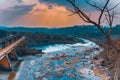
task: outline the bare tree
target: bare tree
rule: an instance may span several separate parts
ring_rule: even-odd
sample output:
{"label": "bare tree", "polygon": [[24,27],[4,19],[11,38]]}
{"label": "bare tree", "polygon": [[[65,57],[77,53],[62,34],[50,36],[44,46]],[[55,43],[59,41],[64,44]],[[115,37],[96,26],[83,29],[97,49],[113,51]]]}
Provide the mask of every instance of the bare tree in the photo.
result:
{"label": "bare tree", "polygon": [[[91,16],[87,14],[83,9],[79,7],[76,3],[77,0],[65,0],[68,1],[74,8],[74,10],[70,9],[69,10],[74,14],[78,14],[81,19],[87,23],[90,23],[96,26],[103,34],[110,43],[111,41],[111,39],[110,34],[112,30],[112,26],[114,21],[115,16],[118,14],[120,14],[113,10],[119,5],[119,3],[114,6],[111,8],[108,7],[108,5],[110,1],[111,0],[106,0],[106,1],[105,5],[101,6],[97,6],[96,3],[93,4],[86,0],[85,0],[87,4],[88,4],[93,7],[99,12],[100,12],[99,16],[97,20],[99,20],[97,22],[91,19],[90,17]],[[108,24],[109,29],[108,32],[104,31],[104,29],[102,27],[103,18],[105,18],[104,21],[106,20]]]}
{"label": "bare tree", "polygon": [[[108,45],[105,45],[105,49],[106,48],[112,49],[112,55],[115,55],[116,53],[116,56],[114,56],[115,59],[120,50],[118,50],[114,44],[114,43],[111,37],[111,33],[114,20],[119,13],[116,11],[115,10],[115,9],[120,3],[119,3],[114,6],[110,8],[109,4],[111,0],[104,0],[105,2],[105,4],[101,6],[96,4],[97,3],[92,3],[86,0],[85,0],[87,4],[96,9],[96,11],[100,12],[99,13],[98,16],[97,21],[96,21],[92,19],[91,20],[90,14],[86,13],[84,9],[80,7],[77,3],[78,0],[65,0],[68,1],[73,7],[73,9],[67,9],[70,10],[73,14],[71,15],[77,14],[84,22],[92,24],[96,26],[102,33],[106,38],[108,43]],[[114,80],[119,80],[118,77],[118,68],[119,66],[118,61],[120,60],[120,59],[116,60],[117,62],[113,62],[115,63],[114,66],[115,69],[113,70],[115,71],[114,76]],[[107,25],[109,28],[108,32],[107,30],[106,32],[102,26],[103,22],[107,21],[105,22],[107,22]]]}

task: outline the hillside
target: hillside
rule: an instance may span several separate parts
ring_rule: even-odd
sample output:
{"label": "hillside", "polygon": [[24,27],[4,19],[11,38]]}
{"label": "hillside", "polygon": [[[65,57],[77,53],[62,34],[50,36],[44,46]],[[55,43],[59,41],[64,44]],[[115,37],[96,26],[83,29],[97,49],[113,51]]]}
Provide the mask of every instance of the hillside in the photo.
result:
{"label": "hillside", "polygon": [[[89,26],[82,25],[84,26],[76,26],[61,28],[34,28],[20,27],[16,27],[8,28],[3,26],[2,25],[0,29],[10,32],[12,31],[13,32],[25,32],[36,33],[36,32],[49,34],[58,35],[64,35],[73,36],[85,38],[91,37],[92,38],[98,37],[102,37],[102,35],[100,31],[94,26],[88,25]],[[118,25],[115,27],[113,27],[112,35],[116,35],[120,34],[120,26]],[[103,27],[105,28],[103,29],[107,31],[108,29],[108,27]]]}

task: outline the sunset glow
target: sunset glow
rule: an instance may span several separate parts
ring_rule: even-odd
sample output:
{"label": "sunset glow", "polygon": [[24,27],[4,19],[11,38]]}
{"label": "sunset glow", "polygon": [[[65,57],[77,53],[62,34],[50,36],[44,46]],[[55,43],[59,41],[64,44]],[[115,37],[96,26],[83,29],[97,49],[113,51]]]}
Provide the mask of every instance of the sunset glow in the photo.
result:
{"label": "sunset glow", "polygon": [[[74,15],[70,16],[72,13],[66,9],[66,7],[70,8],[71,5],[63,2],[66,0],[58,1],[58,2],[54,0],[48,1],[50,0],[43,1],[45,0],[13,0],[10,2],[7,1],[9,0],[1,0],[0,3],[0,23],[1,25],[12,26],[19,26],[36,27],[63,27],[75,25],[85,25],[86,23],[80,19],[78,15]],[[97,16],[96,15],[97,13],[93,11],[90,12],[95,16],[91,17],[94,19],[96,19]],[[81,3],[84,3],[84,0],[81,0]],[[84,4],[81,4],[81,7],[84,7]],[[113,2],[116,3],[119,1],[117,0],[115,1]],[[88,8],[88,6],[85,7]],[[92,10],[91,8],[90,10]]]}

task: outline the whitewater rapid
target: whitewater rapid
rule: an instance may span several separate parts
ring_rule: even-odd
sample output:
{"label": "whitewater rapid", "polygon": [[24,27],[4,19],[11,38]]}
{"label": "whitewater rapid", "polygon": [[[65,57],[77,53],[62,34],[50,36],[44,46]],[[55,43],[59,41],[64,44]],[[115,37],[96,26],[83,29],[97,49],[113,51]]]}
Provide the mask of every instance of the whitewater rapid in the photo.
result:
{"label": "whitewater rapid", "polygon": [[84,43],[80,43],[70,44],[58,44],[50,45],[44,48],[43,51],[43,52],[47,53],[51,52],[60,51],[64,50],[69,49],[72,47],[78,47],[76,46],[87,47],[98,47],[95,43],[85,39],[79,38],[84,41]]}
{"label": "whitewater rapid", "polygon": [[[16,80],[101,80],[101,78],[100,77],[95,75],[93,69],[95,69],[94,64],[91,63],[91,58],[95,56],[94,55],[98,54],[101,50],[94,42],[88,41],[90,40],[81,39],[84,40],[84,43],[68,44],[57,44],[45,46],[42,47],[44,53],[42,57],[37,56],[30,56],[25,59],[21,66],[15,79]],[[96,48],[99,48],[100,50],[96,50]],[[36,49],[39,49],[37,46]]]}

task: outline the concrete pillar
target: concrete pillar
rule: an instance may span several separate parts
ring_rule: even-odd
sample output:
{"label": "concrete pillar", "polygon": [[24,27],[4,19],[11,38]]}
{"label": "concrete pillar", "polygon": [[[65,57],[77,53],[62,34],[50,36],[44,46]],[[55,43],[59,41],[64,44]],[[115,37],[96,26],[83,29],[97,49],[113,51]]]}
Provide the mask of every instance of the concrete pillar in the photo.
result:
{"label": "concrete pillar", "polygon": [[8,58],[9,57],[11,61],[17,61],[18,59],[18,55],[17,57],[16,50],[14,49],[8,54]]}
{"label": "concrete pillar", "polygon": [[11,70],[11,66],[10,61],[7,55],[5,56],[4,57],[4,58],[0,60],[0,66],[1,66],[6,69]]}

